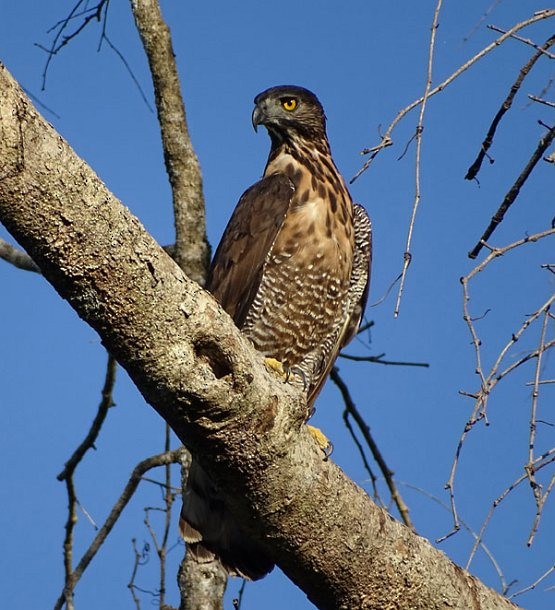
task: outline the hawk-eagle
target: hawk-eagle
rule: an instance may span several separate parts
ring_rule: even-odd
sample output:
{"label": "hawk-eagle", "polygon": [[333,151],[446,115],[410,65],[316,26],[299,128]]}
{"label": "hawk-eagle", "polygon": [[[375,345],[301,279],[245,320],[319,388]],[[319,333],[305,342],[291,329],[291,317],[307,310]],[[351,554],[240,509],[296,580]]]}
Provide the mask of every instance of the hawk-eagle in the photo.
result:
{"label": "hawk-eagle", "polygon": [[[277,86],[260,93],[254,100],[253,127],[265,126],[271,138],[271,148],[263,178],[242,195],[228,224],[212,262],[207,288],[232,317],[235,323],[265,357],[300,375],[307,393],[307,416],[342,347],[356,334],[366,301],[371,257],[371,228],[369,219],[363,207],[353,203],[345,183],[333,161],[326,133],[326,119],[322,105],[312,92],[297,86]],[[180,525],[190,552],[202,562],[218,557],[229,573],[252,579],[261,578],[273,568],[273,561],[261,545],[247,536],[229,512],[217,488],[194,459],[186,489]]]}

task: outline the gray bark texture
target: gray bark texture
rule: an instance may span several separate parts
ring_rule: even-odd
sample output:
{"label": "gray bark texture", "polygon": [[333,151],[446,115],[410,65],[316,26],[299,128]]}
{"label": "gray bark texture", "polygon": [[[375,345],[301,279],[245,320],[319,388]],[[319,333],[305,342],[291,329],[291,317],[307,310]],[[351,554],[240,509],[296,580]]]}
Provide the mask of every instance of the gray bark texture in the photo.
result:
{"label": "gray bark texture", "polygon": [[238,517],[252,535],[260,539],[278,564],[318,608],[326,609],[507,609],[515,606],[450,561],[444,554],[384,512],[330,460],[325,460],[303,423],[306,406],[297,390],[266,372],[263,361],[209,294],[188,278],[140,224],[35,109],[5,68],[0,65],[0,220],[28,252],[57,291],[99,335],[109,351],[127,371],[147,401],[165,419],[218,485]]}

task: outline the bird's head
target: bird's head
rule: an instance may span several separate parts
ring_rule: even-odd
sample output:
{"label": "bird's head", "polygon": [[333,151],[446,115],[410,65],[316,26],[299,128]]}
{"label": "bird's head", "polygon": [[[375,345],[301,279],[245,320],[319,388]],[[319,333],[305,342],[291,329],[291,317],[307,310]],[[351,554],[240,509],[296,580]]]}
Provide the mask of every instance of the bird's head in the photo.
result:
{"label": "bird's head", "polygon": [[317,97],[307,89],[292,85],[273,87],[262,92],[254,100],[255,107],[252,116],[252,121],[255,131],[259,125],[263,125],[267,128],[272,140],[275,144],[297,137],[308,139],[326,138],[326,117],[322,106]]}

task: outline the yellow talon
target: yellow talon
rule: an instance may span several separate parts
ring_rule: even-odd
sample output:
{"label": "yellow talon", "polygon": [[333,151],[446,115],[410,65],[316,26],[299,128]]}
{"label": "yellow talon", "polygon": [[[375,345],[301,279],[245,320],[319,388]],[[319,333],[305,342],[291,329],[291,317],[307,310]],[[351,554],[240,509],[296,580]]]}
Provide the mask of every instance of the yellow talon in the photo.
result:
{"label": "yellow talon", "polygon": [[309,425],[307,425],[308,430],[310,434],[315,440],[319,447],[324,453],[326,460],[332,453],[333,449],[333,445],[320,429]]}
{"label": "yellow talon", "polygon": [[289,377],[289,371],[284,367],[283,363],[274,358],[268,357],[265,360],[265,364],[268,369],[273,372],[278,376],[285,381],[287,381]]}

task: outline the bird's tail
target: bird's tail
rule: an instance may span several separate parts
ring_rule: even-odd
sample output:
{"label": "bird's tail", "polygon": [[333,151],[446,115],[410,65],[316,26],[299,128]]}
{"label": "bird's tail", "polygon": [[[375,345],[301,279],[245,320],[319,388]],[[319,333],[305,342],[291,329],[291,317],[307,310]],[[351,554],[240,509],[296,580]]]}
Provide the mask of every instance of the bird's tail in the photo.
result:
{"label": "bird's tail", "polygon": [[182,536],[187,543],[188,550],[199,562],[203,563],[218,559],[229,574],[252,580],[260,579],[272,570],[274,563],[258,543],[250,538],[242,529],[224,503],[216,486],[197,462],[193,460],[190,468],[179,525]]}

